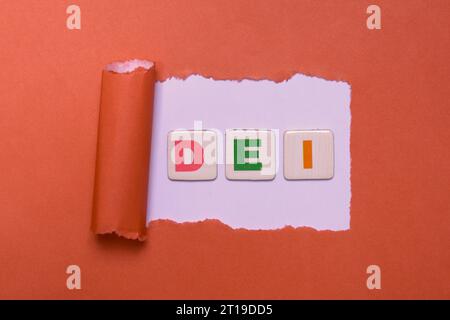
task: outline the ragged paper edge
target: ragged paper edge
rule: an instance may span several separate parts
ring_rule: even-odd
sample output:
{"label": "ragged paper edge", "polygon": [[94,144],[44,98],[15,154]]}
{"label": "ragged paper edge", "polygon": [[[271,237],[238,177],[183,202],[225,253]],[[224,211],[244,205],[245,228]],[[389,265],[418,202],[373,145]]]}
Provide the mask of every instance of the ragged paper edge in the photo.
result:
{"label": "ragged paper edge", "polygon": [[116,73],[121,74],[131,73],[140,68],[142,68],[146,70],[149,70],[154,67],[154,63],[147,60],[133,59],[131,60],[114,62],[107,65],[104,70],[107,71]]}
{"label": "ragged paper edge", "polygon": [[278,84],[289,80],[298,74],[309,77],[335,82],[344,82],[349,83],[347,77],[342,77],[342,73],[320,70],[316,70],[312,71],[300,66],[295,69],[272,72],[267,72],[260,70],[263,72],[247,72],[242,76],[243,72],[237,72],[234,70],[228,70],[225,72],[207,72],[200,70],[193,70],[187,67],[182,70],[175,70],[166,66],[162,62],[157,65],[159,65],[157,77],[157,82],[162,82],[171,79],[185,80],[194,75],[198,75],[208,79],[212,79],[218,81],[222,80],[227,81],[227,80],[240,82],[245,80],[254,81],[262,81],[267,80]]}
{"label": "ragged paper edge", "polygon": [[269,233],[276,232],[274,233],[291,231],[296,232],[298,231],[303,232],[309,232],[321,234],[332,233],[330,234],[341,233],[349,233],[352,229],[340,230],[331,230],[329,229],[319,230],[309,226],[299,226],[285,225],[282,227],[271,229],[249,229],[242,227],[234,228],[218,219],[214,218],[206,218],[202,220],[179,222],[175,221],[171,219],[160,219],[152,220],[147,223],[147,230],[151,228],[156,225],[163,224],[189,227],[193,226],[204,225],[217,225],[225,230],[235,232],[258,233]]}
{"label": "ragged paper edge", "polygon": [[[141,234],[140,232],[130,231],[123,231],[118,228],[113,228],[108,230],[102,231],[98,231],[94,234],[100,236],[112,234],[124,238],[128,240],[137,240],[141,242],[144,242],[147,238],[146,234]],[[147,224],[146,229],[148,226]]]}
{"label": "ragged paper edge", "polygon": [[194,72],[188,75],[184,76],[172,76],[161,79],[157,81],[158,84],[162,84],[168,81],[173,80],[186,81],[192,78],[200,77],[207,80],[211,80],[219,82],[234,82],[238,83],[247,82],[267,82],[275,84],[282,84],[287,83],[297,77],[305,77],[313,79],[311,80],[316,80],[330,82],[337,84],[345,85],[349,87],[350,97],[350,103],[351,101],[351,85],[348,81],[339,79],[328,79],[326,78],[299,72],[292,73],[287,77],[280,79],[255,78],[251,77],[242,77],[233,79],[231,78],[219,78],[212,76]]}

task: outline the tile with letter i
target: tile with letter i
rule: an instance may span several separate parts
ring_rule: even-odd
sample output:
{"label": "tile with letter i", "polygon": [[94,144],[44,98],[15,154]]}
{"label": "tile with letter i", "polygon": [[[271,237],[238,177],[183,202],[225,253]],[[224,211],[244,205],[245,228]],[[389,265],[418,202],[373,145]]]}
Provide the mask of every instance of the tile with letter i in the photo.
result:
{"label": "tile with letter i", "polygon": [[217,176],[217,136],[216,132],[207,130],[177,130],[169,132],[167,145],[168,159],[168,177],[172,180],[214,180]]}
{"label": "tile with letter i", "polygon": [[271,130],[243,129],[231,129],[226,131],[226,177],[230,180],[270,180],[274,179],[276,172],[276,156],[275,133]]}
{"label": "tile with letter i", "polygon": [[334,140],[332,131],[328,130],[300,130],[296,131],[286,131],[284,135],[284,175],[286,179],[291,180],[322,179],[331,179],[334,174]]}

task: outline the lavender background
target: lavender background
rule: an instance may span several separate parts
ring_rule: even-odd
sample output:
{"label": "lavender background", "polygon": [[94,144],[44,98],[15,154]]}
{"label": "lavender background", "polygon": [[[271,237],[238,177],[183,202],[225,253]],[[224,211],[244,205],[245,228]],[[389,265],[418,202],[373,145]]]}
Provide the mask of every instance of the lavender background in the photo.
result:
{"label": "lavender background", "polygon": [[[350,170],[350,87],[348,83],[327,80],[298,74],[286,81],[278,83],[267,80],[256,81],[214,80],[195,75],[183,80],[172,78],[156,84],[147,220],[168,219],[178,222],[192,222],[207,219],[217,219],[234,228],[257,229],[276,229],[289,225],[295,227],[305,226],[320,230],[348,230],[350,225],[350,205],[351,193]],[[276,141],[278,156],[277,160],[278,170],[274,181],[230,181],[226,179],[224,165],[219,163],[217,180],[211,181],[170,181],[167,176],[167,132],[176,129],[194,129],[194,121],[203,121],[203,129],[215,129],[224,136],[226,128],[266,128],[280,130]],[[330,129],[334,132],[335,146],[335,176],[332,180],[286,181],[283,175],[283,132],[291,129]],[[225,144],[219,146],[219,159],[223,160],[225,153]]]}

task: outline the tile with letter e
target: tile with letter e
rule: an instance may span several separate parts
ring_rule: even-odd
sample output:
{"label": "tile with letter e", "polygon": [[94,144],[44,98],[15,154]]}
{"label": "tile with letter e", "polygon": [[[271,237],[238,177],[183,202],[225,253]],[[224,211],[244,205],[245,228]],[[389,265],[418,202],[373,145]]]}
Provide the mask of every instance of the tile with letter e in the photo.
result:
{"label": "tile with letter e", "polygon": [[324,179],[331,179],[334,174],[334,139],[332,131],[328,130],[293,130],[284,132],[284,175],[286,179],[291,180]]}
{"label": "tile with letter e", "polygon": [[214,180],[217,176],[217,136],[216,132],[208,130],[175,130],[168,133],[167,150],[167,157],[168,177],[172,180]]}
{"label": "tile with letter e", "polygon": [[270,180],[274,179],[276,172],[276,156],[275,133],[271,130],[245,129],[230,129],[226,131],[226,177],[230,180]]}

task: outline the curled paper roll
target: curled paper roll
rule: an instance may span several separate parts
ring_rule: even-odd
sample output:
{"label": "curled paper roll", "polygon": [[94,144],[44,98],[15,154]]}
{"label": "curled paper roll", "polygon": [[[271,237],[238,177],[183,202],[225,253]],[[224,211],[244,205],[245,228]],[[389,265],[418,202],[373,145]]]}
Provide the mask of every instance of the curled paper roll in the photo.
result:
{"label": "curled paper roll", "polygon": [[137,60],[132,61],[112,63],[103,70],[99,119],[97,152],[92,221],[92,230],[97,234],[115,233],[129,239],[145,240],[146,234],[146,215],[151,135],[152,129],[152,117],[155,77],[154,66],[152,62]]}

